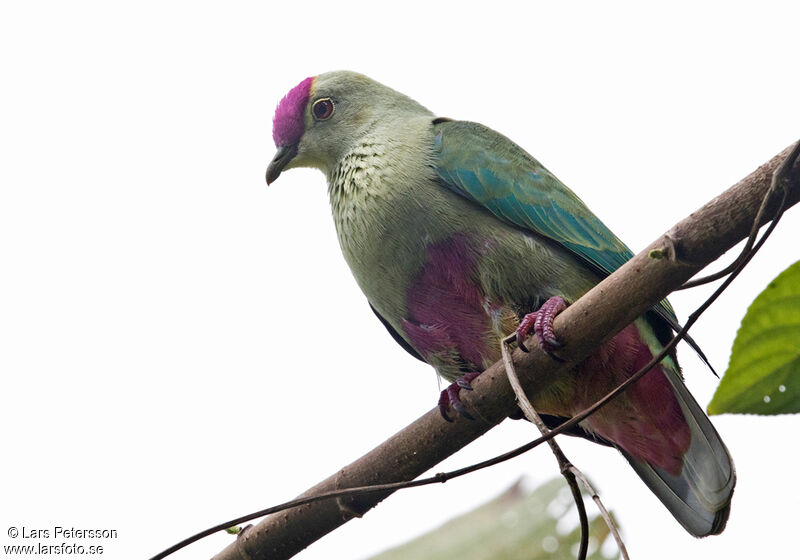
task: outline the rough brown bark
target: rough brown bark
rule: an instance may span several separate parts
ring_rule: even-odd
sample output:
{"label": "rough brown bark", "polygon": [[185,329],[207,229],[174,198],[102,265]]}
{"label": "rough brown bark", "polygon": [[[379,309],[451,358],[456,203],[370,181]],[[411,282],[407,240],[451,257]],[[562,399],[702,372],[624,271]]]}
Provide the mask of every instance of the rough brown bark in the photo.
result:
{"label": "rough brown bark", "polygon": [[[787,148],[741,181],[679,223],[558,316],[555,322],[555,332],[565,348],[559,353],[567,362],[556,362],[539,350],[535,343],[528,345],[533,350],[528,354],[516,351],[512,357],[526,394],[533,394],[560,372],[583,359],[604,340],[612,336],[703,268],[748,235],[759,206],[770,184],[772,173],[792,149]],[[472,421],[459,417],[452,423],[445,422],[435,408],[365,455],[307,491],[302,497],[338,489],[414,479],[498,424],[515,408],[514,396],[505,374],[502,362],[498,362],[474,381],[474,392],[462,392],[462,400],[476,419]],[[386,492],[342,500],[331,499],[296,507],[268,517],[246,531],[216,556],[214,560],[275,560],[289,558],[350,519],[366,512],[392,492]],[[800,200],[800,164],[794,164],[787,208]],[[667,251],[674,247],[674,258],[651,258],[652,250]],[[765,216],[772,217],[775,203]]]}

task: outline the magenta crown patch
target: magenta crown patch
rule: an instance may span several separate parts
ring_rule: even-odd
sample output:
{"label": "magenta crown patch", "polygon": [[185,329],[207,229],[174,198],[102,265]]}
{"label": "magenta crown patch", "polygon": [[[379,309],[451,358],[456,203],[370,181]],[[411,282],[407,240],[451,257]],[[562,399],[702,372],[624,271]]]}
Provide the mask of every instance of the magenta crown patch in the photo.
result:
{"label": "magenta crown patch", "polygon": [[310,77],[301,82],[287,93],[277,106],[273,121],[273,139],[276,146],[286,146],[296,143],[304,133],[304,111],[310,95],[310,91],[314,78]]}

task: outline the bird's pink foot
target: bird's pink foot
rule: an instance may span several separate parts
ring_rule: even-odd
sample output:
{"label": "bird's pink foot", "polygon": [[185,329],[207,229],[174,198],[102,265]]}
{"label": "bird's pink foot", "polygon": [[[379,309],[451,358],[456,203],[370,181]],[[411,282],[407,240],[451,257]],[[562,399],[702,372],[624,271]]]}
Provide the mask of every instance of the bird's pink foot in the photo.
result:
{"label": "bird's pink foot", "polygon": [[451,422],[453,421],[448,412],[451,407],[459,414],[471,420],[474,419],[466,409],[460,399],[459,394],[461,390],[472,390],[471,382],[480,375],[480,372],[472,372],[463,375],[441,392],[438,404],[441,415],[446,421]]}
{"label": "bird's pink foot", "polygon": [[540,348],[551,356],[555,357],[553,353],[563,346],[556,337],[553,330],[553,322],[556,316],[567,307],[564,299],[558,296],[550,297],[537,311],[526,315],[522,320],[516,331],[516,338],[519,348],[525,352],[529,351],[523,342],[531,330],[536,334]]}

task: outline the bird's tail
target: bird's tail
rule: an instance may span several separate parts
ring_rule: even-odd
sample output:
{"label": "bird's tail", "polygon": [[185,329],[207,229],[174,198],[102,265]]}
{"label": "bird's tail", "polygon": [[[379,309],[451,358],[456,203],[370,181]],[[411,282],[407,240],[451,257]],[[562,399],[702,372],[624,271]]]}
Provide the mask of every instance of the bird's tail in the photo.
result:
{"label": "bird's tail", "polygon": [[687,389],[677,373],[666,367],[662,367],[682,411],[691,435],[689,448],[683,456],[681,471],[677,474],[671,474],[663,469],[633,457],[621,449],[623,454],[640,477],[688,532],[697,537],[702,537],[721,533],[725,527],[730,511],[730,503],[736,480],[735,470],[731,456],[711,422]]}

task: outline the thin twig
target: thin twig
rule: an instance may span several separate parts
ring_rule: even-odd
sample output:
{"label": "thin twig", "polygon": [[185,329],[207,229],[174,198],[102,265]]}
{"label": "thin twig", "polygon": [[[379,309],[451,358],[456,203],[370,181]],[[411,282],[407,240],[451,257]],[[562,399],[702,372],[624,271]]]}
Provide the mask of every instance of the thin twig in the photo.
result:
{"label": "thin twig", "polygon": [[616,524],[602,502],[597,492],[591,484],[588,479],[580,470],[573,466],[572,471],[573,475],[579,480],[591,495],[616,542],[623,560],[629,560],[628,553],[617,528]]}
{"label": "thin twig", "polygon": [[[574,474],[571,470],[574,466],[570,463],[566,463],[561,465],[561,473],[567,481],[578,510],[580,526],[581,531],[580,536],[579,549],[577,557],[578,560],[585,560],[588,553],[589,533],[589,527],[588,516],[585,507],[583,496]],[[554,439],[549,441],[554,443]]]}
{"label": "thin twig", "polygon": [[[575,467],[567,458],[554,439],[549,439],[548,443],[559,465],[560,471],[565,478],[572,492],[579,514],[581,535],[578,556],[578,560],[585,560],[588,550],[589,524],[582,495],[575,476],[572,471]],[[511,358],[510,343],[516,340],[516,332],[501,341],[501,353],[507,376],[517,399],[517,402],[526,418],[538,428],[542,435],[546,435],[550,431],[532,405],[526,395],[521,385]]]}

